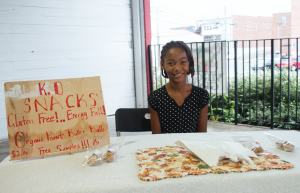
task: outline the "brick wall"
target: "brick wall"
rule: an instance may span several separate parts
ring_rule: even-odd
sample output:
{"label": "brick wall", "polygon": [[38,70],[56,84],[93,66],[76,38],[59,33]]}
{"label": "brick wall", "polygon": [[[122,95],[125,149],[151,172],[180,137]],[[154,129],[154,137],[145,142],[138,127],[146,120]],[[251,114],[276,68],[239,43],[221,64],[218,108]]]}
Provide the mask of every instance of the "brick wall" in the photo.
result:
{"label": "brick wall", "polygon": [[[233,15],[232,18],[232,24],[234,24],[232,27],[232,34],[233,40],[250,40],[267,39],[271,39],[272,37],[272,17],[264,17],[260,16],[256,17],[250,16],[243,16]],[[256,46],[256,42],[255,41],[251,41],[251,47]],[[242,48],[242,44],[243,43],[239,42],[238,48]],[[270,46],[270,41],[266,41],[266,46]],[[244,46],[246,46],[249,44],[246,42],[244,42]],[[260,43],[259,45],[260,47],[264,44]],[[237,24],[238,22],[238,26],[237,28]],[[248,29],[247,27],[248,24]]]}
{"label": "brick wall", "polygon": [[[292,0],[292,9],[291,20],[292,28],[291,33],[291,37],[298,38],[300,37],[300,1],[298,0]],[[299,45],[300,43],[300,39],[298,39],[298,56],[300,53],[300,49]],[[292,41],[292,44],[296,44],[296,40],[294,38]],[[296,54],[296,47],[294,47],[293,49],[292,47],[292,52],[295,52]]]}

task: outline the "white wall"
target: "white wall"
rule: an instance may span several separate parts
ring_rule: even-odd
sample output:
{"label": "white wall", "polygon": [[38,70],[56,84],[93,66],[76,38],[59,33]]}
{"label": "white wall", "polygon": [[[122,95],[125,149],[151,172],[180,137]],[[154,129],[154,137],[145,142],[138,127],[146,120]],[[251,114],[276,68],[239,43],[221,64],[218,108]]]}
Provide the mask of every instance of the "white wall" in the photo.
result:
{"label": "white wall", "polygon": [[133,60],[131,16],[130,0],[51,0],[46,1],[36,0],[0,0],[0,138],[7,138],[6,118],[4,92],[4,82],[32,80],[54,79],[84,77],[95,76],[100,76],[102,85],[107,114],[114,114],[117,108],[126,107],[135,107],[134,65]]}

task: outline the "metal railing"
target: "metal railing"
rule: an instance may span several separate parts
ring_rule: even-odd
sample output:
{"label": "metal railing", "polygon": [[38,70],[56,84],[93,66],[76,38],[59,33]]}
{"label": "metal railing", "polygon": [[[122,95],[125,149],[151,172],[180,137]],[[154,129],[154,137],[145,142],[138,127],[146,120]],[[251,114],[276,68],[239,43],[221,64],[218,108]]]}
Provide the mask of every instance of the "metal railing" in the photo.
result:
{"label": "metal railing", "polygon": [[[289,129],[300,129],[299,112],[300,114],[298,93],[300,93],[298,86],[299,75],[298,74],[298,67],[300,68],[299,38],[286,38],[284,39],[273,39],[251,40],[227,41],[199,42],[186,43],[192,51],[195,63],[195,73],[193,78],[188,77],[187,81],[192,84],[206,89],[210,94],[209,110],[208,114],[210,119],[228,122],[256,125],[268,126],[272,128],[279,127]],[[150,87],[151,91],[159,88],[169,81],[161,76],[160,57],[160,53],[163,45],[149,45],[148,48],[149,53],[150,77],[151,82]]]}

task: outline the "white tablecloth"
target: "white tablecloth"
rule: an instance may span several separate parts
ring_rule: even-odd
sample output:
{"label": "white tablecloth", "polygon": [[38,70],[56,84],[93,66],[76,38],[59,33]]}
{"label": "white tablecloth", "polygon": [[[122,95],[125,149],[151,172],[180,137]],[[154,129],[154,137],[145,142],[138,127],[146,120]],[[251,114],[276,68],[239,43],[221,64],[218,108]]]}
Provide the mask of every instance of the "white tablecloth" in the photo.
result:
{"label": "white tablecloth", "polygon": [[[300,192],[300,152],[284,152],[276,148],[274,144],[265,137],[264,132],[258,131],[250,131],[248,132],[223,132],[184,134],[172,134],[132,136],[125,137],[126,143],[122,148],[117,159],[113,162],[91,167],[81,167],[85,154],[84,152],[71,155],[67,155],[52,157],[44,159],[36,159],[10,162],[8,156],[0,165],[0,192],[104,192],[209,192],[272,192]],[[158,181],[145,182],[138,178],[138,168],[135,151],[135,149],[173,145],[176,140],[196,140],[204,142],[231,141],[233,136],[251,136],[265,148],[280,156],[284,160],[289,161],[295,165],[294,168],[287,170],[252,171],[244,173],[215,174],[201,175],[196,176],[192,175],[181,178],[170,178]],[[269,133],[291,141],[300,147],[300,132],[294,131],[266,131]],[[118,138],[111,138],[112,143]]]}

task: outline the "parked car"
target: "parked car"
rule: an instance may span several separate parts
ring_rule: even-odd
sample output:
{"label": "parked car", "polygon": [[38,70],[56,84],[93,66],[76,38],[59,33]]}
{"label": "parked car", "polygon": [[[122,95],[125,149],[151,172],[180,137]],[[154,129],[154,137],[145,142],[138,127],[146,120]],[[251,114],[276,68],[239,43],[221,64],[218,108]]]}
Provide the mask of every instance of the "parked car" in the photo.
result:
{"label": "parked car", "polygon": [[262,70],[264,70],[264,66],[265,64],[265,68],[269,68],[270,70],[271,66],[271,61],[270,59],[266,59],[264,63],[264,60],[258,60],[257,64],[256,61],[257,60],[251,60],[251,66],[252,70],[256,70],[256,68]]}
{"label": "parked car", "polygon": [[294,70],[297,70],[300,66],[300,57],[298,57],[298,65],[297,62],[297,58],[295,57],[296,58],[291,58],[291,66],[295,68]]}
{"label": "parked car", "polygon": [[[274,64],[277,65],[278,63],[279,61],[280,63],[281,55],[279,53],[275,53],[277,54],[274,54]],[[266,59],[271,59],[271,55],[269,53],[267,56],[266,54]],[[283,56],[282,58],[284,58]]]}
{"label": "parked car", "polygon": [[289,68],[293,71],[296,71],[300,66],[300,57],[298,57],[298,64],[297,63],[297,58],[295,57],[294,57],[290,59],[290,63],[288,60],[289,59],[282,59],[282,63],[281,61],[278,62],[277,67],[280,68],[286,68],[291,67]]}

